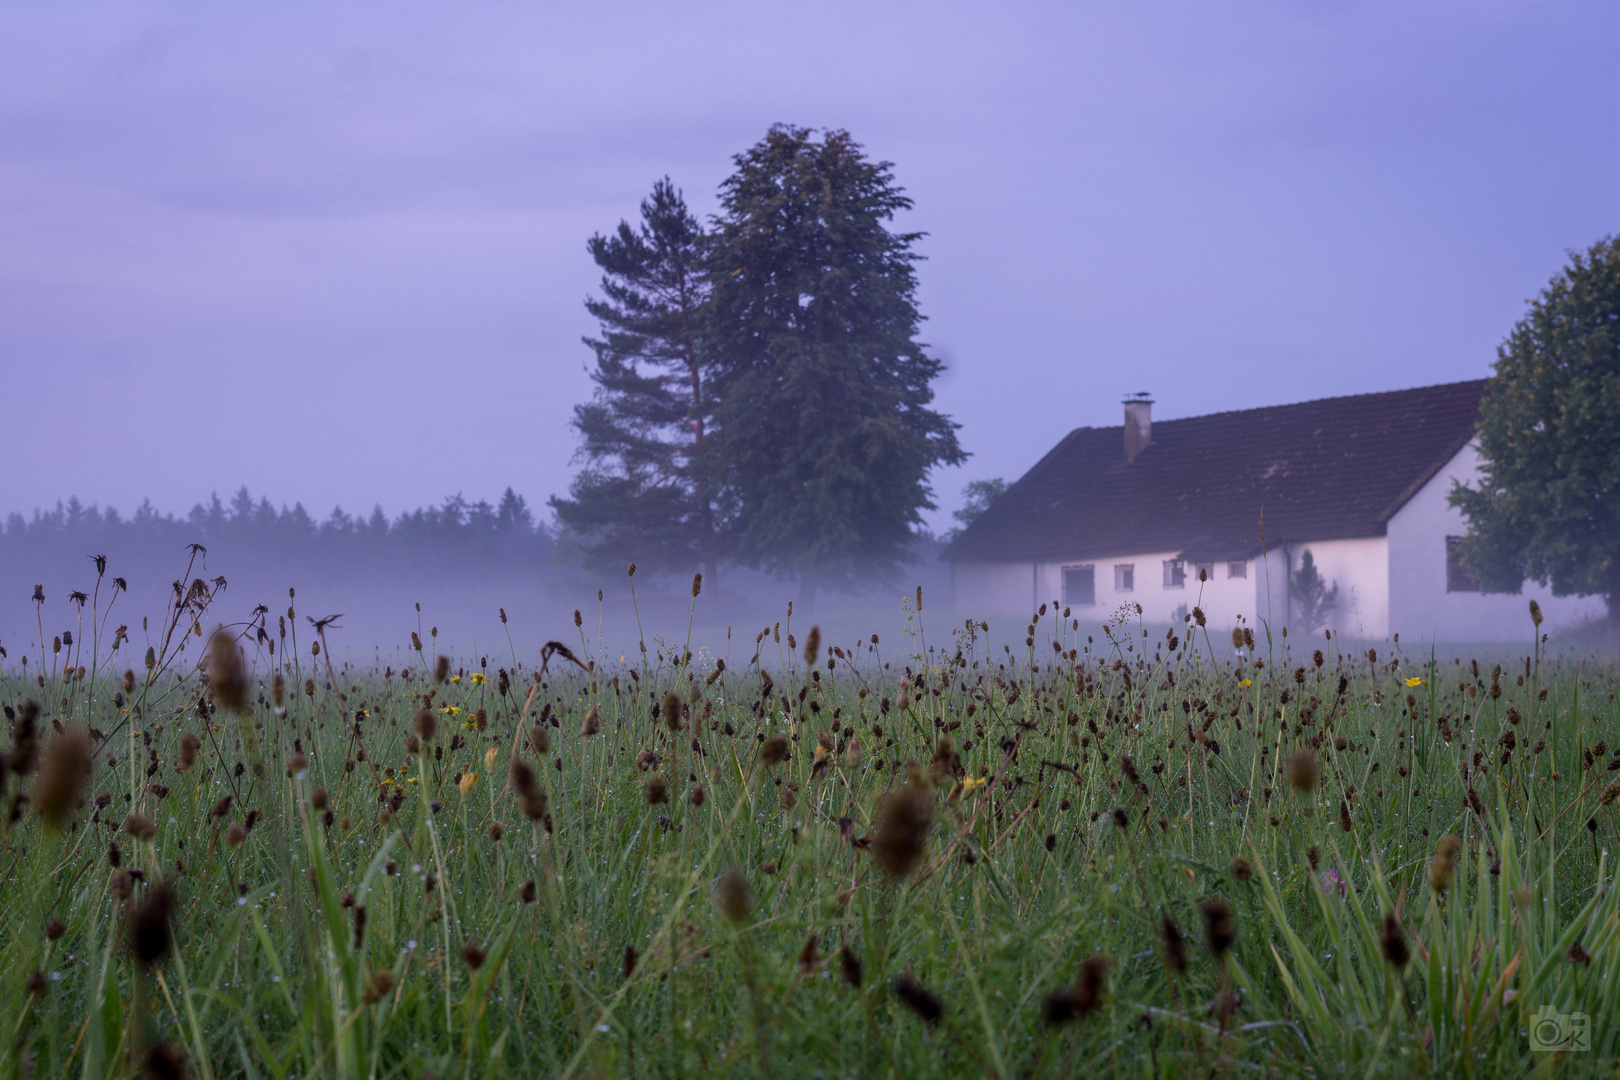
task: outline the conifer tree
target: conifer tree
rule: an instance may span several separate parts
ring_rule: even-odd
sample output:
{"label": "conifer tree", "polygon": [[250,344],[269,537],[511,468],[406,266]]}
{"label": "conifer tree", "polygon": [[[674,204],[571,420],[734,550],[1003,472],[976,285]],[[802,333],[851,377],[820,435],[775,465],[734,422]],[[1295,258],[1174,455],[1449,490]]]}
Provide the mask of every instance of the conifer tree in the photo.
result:
{"label": "conifer tree", "polygon": [[622,221],[614,234],[592,236],[587,247],[602,272],[601,296],[586,300],[586,308],[600,325],[600,336],[584,339],[596,356],[594,397],[576,408],[573,423],[581,442],[577,457],[583,464],[566,497],[550,499],[569,544],[593,567],[621,569],[630,560],[654,570],[689,568],[712,557],[714,523],[711,500],[700,482],[693,462],[704,451],[707,429],[702,358],[704,304],[708,293],[703,264],[705,233],[667,176],[642,203],[639,226]]}
{"label": "conifer tree", "polygon": [[914,244],[921,234],[890,231],[889,222],[912,202],[893,181],[890,163],[869,161],[849,133],[777,125],[762,141],[736,158],[736,171],[721,187],[722,213],[714,226],[708,263],[712,285],[705,343],[705,400],[714,417],[702,459],[721,511],[728,553],[739,562],[798,577],[807,602],[818,588],[843,589],[892,574],[907,557],[921,510],[932,507],[927,477],[932,465],[964,461],[954,422],[929,407],[941,365],[919,343]]}

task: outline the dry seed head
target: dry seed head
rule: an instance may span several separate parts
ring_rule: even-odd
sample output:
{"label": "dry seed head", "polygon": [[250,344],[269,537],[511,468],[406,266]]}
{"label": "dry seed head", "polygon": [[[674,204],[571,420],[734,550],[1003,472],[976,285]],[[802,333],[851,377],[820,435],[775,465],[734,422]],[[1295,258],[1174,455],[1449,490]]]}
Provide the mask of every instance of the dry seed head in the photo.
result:
{"label": "dry seed head", "polygon": [[694,599],[700,595],[702,587],[702,573],[694,573],[691,589],[691,594]]}
{"label": "dry seed head", "polygon": [[89,737],[76,727],[66,729],[54,738],[48,750],[43,771],[34,786],[31,799],[40,817],[49,828],[60,832],[74,815],[93,767],[93,755]]}
{"label": "dry seed head", "polygon": [[1403,969],[1410,960],[1410,951],[1401,927],[1399,916],[1393,910],[1384,915],[1379,941],[1382,953],[1387,962],[1397,970]]}
{"label": "dry seed head", "polygon": [[1290,785],[1300,792],[1308,792],[1314,789],[1318,781],[1319,775],[1317,764],[1314,755],[1307,749],[1302,749],[1290,756],[1287,765],[1287,774]]}
{"label": "dry seed head", "polygon": [[1094,1011],[1100,1004],[1109,962],[1105,956],[1099,954],[1091,957],[1083,962],[1074,993],[1075,1004],[1079,1012],[1084,1013]]}
{"label": "dry seed head", "polygon": [[417,711],[413,719],[413,730],[423,743],[434,741],[436,734],[436,719],[433,709],[429,706],[424,704]]}
{"label": "dry seed head", "polygon": [[812,626],[806,638],[803,653],[806,664],[812,666],[816,663],[820,656],[821,636],[819,626]]}
{"label": "dry seed head", "polygon": [[190,1074],[188,1059],[183,1049],[168,1040],[157,1040],[150,1045],[143,1056],[144,1076],[150,1080],[189,1080]]}
{"label": "dry seed head", "polygon": [[[592,703],[581,723],[581,734],[587,737],[597,734],[600,730],[599,709],[599,704]],[[537,725],[535,730],[539,731],[542,739],[546,738],[543,726]]]}
{"label": "dry seed head", "polygon": [[665,694],[661,706],[662,718],[667,729],[671,731],[679,731],[682,725],[682,705],[679,695],[672,690]]}
{"label": "dry seed head", "polygon": [[449,677],[450,661],[448,657],[441,654],[436,659],[434,670],[434,679],[436,684],[441,684]]}
{"label": "dry seed head", "polygon": [[905,786],[886,795],[879,807],[876,837],[871,849],[874,858],[890,877],[903,877],[911,872],[923,855],[933,820],[933,795],[922,783],[908,782]]}
{"label": "dry seed head", "polygon": [[1161,934],[1165,952],[1165,963],[1172,972],[1180,973],[1186,971],[1188,965],[1185,951],[1183,935],[1179,927],[1168,914],[1163,914],[1161,921]]}
{"label": "dry seed head", "polygon": [[713,890],[714,903],[721,916],[735,925],[740,924],[748,917],[753,901],[750,887],[744,873],[735,866],[728,866],[719,876]]}
{"label": "dry seed head", "polygon": [[365,1005],[373,1005],[389,994],[393,989],[395,980],[394,973],[389,969],[385,968],[375,971],[369,978],[362,992],[362,1000]]}
{"label": "dry seed head", "polygon": [[178,771],[184,772],[189,770],[195,763],[201,744],[196,735],[188,732],[180,740],[179,757],[176,767]]}
{"label": "dry seed head", "polygon": [[1238,881],[1247,881],[1251,879],[1254,873],[1254,868],[1251,862],[1245,857],[1240,855],[1233,858],[1231,862],[1231,868],[1234,879]]}
{"label": "dry seed head", "polygon": [[1215,895],[1207,898],[1201,903],[1200,907],[1205,919],[1207,941],[1212,952],[1222,957],[1234,944],[1237,934],[1236,924],[1229,907],[1221,896]]}
{"label": "dry seed head", "polygon": [[766,740],[760,750],[760,761],[767,767],[772,767],[787,759],[789,752],[789,744],[785,736],[777,735]]}
{"label": "dry seed head", "polygon": [[147,966],[155,965],[168,954],[172,944],[170,925],[174,899],[172,887],[166,880],[160,880],[151,888],[145,901],[134,909],[130,924],[131,943],[137,958]]}
{"label": "dry seed head", "polygon": [[648,805],[664,804],[668,802],[668,783],[661,774],[655,773],[648,780],[645,790],[645,798]]}
{"label": "dry seed head", "polygon": [[896,981],[895,992],[905,1006],[921,1020],[930,1025],[937,1025],[943,1017],[944,1003],[939,997],[916,981],[908,968]]}
{"label": "dry seed head", "polygon": [[30,775],[37,766],[39,753],[37,724],[40,713],[40,706],[34,700],[27,700],[22,704],[12,728],[12,743],[7,763],[12,772],[22,776]]}
{"label": "dry seed head", "polygon": [[1429,873],[1429,885],[1434,892],[1445,892],[1450,888],[1454,874],[1456,857],[1462,846],[1460,841],[1452,834],[1445,834],[1439,840],[1435,855],[1431,861]]}
{"label": "dry seed head", "polygon": [[461,957],[463,961],[471,970],[476,971],[480,969],[485,961],[487,954],[472,940],[468,939],[461,949]]}
{"label": "dry seed head", "polygon": [[858,957],[847,943],[840,950],[842,977],[845,983],[857,989],[861,986],[863,979],[863,967]]}

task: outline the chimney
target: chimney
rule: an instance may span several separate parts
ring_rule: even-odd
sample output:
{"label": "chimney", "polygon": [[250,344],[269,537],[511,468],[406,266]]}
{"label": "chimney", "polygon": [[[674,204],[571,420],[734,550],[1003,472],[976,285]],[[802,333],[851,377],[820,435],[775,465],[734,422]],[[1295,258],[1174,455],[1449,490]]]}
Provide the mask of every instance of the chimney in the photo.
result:
{"label": "chimney", "polygon": [[1124,397],[1124,449],[1127,462],[1132,462],[1151,444],[1151,408],[1153,401],[1147,392],[1141,392]]}

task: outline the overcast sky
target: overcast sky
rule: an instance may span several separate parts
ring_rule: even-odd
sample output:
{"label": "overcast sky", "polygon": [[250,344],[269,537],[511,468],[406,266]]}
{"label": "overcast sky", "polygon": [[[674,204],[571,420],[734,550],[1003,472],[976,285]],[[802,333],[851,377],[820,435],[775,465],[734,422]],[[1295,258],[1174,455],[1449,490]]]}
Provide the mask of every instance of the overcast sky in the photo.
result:
{"label": "overcast sky", "polygon": [[922,230],[924,337],[949,365],[937,402],[960,423],[970,463],[935,475],[941,527],[967,479],[1019,475],[1073,426],[1118,424],[1122,393],[1149,390],[1161,418],[1478,377],[1525,304],[1574,249],[1620,228],[1620,6],[1612,3],[871,3],[7,5],[0,19],[0,512],[48,507],[68,495],[130,511],[145,497],[174,512],[240,485],[313,512],[409,509],[453,493],[492,500],[509,483],[538,507],[571,476],[570,408],[588,395],[585,298],[596,285],[585,239],[633,214],[654,180],[668,173],[705,215],[732,158],[777,122],[849,129],[916,199],[903,227]]}

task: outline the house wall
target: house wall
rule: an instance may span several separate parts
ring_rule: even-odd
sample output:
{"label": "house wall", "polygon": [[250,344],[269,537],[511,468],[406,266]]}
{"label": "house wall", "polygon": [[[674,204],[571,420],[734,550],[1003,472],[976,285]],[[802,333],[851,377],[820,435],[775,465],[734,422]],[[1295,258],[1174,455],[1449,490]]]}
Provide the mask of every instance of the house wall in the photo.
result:
{"label": "house wall", "polygon": [[1447,592],[1446,537],[1465,535],[1467,528],[1463,515],[1446,502],[1454,480],[1469,484],[1479,476],[1478,448],[1470,443],[1393,516],[1388,524],[1390,597],[1390,628],[1414,640],[1466,641],[1533,640],[1527,604],[1535,598],[1547,618],[1542,631],[1549,632],[1604,615],[1607,609],[1601,597],[1553,597],[1550,588],[1527,582],[1520,595]]}
{"label": "house wall", "polygon": [[[1381,640],[1390,633],[1389,547],[1387,536],[1287,543],[1275,553],[1268,592],[1263,590],[1257,616],[1270,619],[1274,630],[1287,625],[1292,636],[1318,634],[1325,628],[1357,640]],[[1298,603],[1290,596],[1288,585],[1291,575],[1299,571],[1306,550],[1310,550],[1318,571],[1329,589],[1338,586],[1338,601],[1320,627],[1304,627]]]}
{"label": "house wall", "polygon": [[955,610],[976,616],[1007,615],[1027,618],[1039,603],[1033,599],[1036,594],[1036,565],[1030,562],[1000,563],[955,562],[951,563]]}

